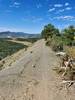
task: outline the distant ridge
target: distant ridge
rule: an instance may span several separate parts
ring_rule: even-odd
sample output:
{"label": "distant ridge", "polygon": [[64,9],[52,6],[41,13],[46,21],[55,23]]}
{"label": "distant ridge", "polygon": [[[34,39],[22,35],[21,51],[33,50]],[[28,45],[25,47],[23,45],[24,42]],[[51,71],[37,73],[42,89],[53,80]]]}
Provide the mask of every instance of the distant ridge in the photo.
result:
{"label": "distant ridge", "polygon": [[40,38],[40,34],[32,34],[21,32],[16,32],[4,31],[5,32],[0,32],[0,38]]}

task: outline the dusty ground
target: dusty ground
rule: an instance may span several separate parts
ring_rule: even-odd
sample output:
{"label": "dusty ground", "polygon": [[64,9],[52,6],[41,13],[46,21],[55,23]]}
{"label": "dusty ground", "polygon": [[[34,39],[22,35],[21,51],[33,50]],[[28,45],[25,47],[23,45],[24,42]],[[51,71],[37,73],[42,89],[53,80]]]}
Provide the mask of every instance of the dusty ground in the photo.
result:
{"label": "dusty ground", "polygon": [[[44,40],[41,40],[37,42],[31,48],[26,51],[20,59],[13,63],[11,67],[7,69],[2,70],[0,73],[0,100],[75,100],[75,87],[74,85],[68,89],[67,89],[61,84],[61,80],[60,79],[57,75],[53,70],[54,67],[58,66],[58,63],[59,61],[55,55],[54,52],[52,52],[50,48],[46,47],[45,44]],[[31,52],[32,50],[32,54]]]}

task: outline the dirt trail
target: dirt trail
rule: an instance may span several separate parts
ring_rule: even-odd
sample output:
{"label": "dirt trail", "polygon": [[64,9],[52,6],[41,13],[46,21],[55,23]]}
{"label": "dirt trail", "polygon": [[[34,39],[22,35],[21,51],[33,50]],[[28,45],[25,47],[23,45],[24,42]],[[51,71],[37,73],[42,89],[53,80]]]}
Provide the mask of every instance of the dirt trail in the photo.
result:
{"label": "dirt trail", "polygon": [[[40,40],[33,45],[28,51],[24,52],[24,55],[18,60],[14,63],[12,65],[10,68],[3,70],[0,73],[0,100],[75,100],[75,95],[74,91],[75,87],[68,89],[68,90],[60,84],[61,81],[57,75],[53,70],[54,67],[57,66],[58,66],[58,61],[59,61],[55,55],[54,52],[52,52],[50,48],[45,46],[45,42],[44,40]],[[32,54],[31,52],[32,50]]]}

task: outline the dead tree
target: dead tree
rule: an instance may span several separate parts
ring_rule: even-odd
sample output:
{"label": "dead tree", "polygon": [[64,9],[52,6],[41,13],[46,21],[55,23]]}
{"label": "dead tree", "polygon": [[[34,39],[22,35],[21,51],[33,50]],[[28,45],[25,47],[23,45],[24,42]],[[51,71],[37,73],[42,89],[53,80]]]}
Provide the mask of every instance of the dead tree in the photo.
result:
{"label": "dead tree", "polygon": [[61,75],[64,76],[66,74],[68,67],[70,71],[71,70],[73,66],[72,61],[72,59],[68,56],[66,54],[66,58],[65,56],[62,60],[62,68],[63,66],[65,70],[63,74]]}
{"label": "dead tree", "polygon": [[[66,80],[65,82],[65,80],[61,83],[63,83],[67,86],[65,87],[70,87],[75,81],[73,80],[74,76],[72,72],[73,66],[73,61],[72,63],[73,59],[71,57],[67,56],[63,58],[62,61],[62,66],[60,66],[64,68],[64,73],[63,71],[62,77],[64,77],[67,73],[68,69],[70,71],[70,75],[69,80]],[[68,74],[69,74],[69,73],[68,72]]]}

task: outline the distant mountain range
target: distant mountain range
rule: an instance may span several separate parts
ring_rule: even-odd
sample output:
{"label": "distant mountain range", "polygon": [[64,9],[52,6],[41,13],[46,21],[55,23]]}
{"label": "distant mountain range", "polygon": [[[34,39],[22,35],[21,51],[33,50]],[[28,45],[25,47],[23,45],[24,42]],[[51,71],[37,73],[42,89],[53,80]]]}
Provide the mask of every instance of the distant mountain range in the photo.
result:
{"label": "distant mountain range", "polygon": [[14,32],[7,31],[3,32],[0,32],[0,38],[40,38],[40,34],[32,34],[21,32]]}

